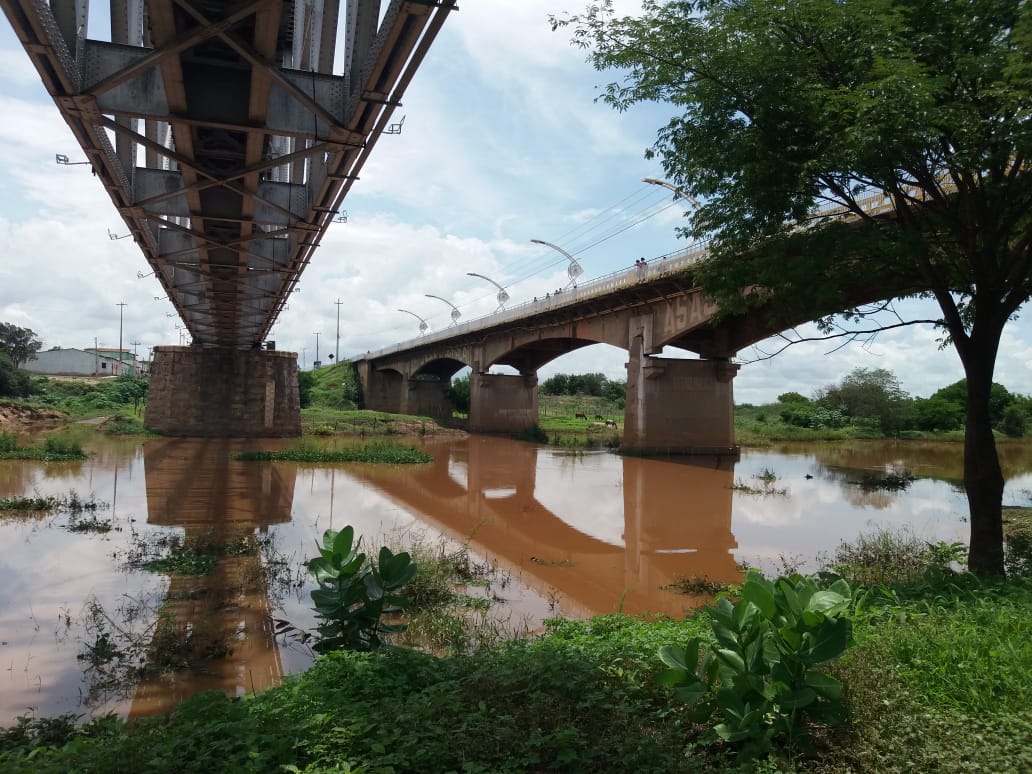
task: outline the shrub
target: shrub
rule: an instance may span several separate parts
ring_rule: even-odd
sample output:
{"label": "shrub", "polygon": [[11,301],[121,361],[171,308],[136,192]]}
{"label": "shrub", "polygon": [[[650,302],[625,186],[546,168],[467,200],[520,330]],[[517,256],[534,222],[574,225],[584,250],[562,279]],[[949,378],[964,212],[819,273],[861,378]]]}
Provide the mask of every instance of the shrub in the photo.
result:
{"label": "shrub", "polygon": [[707,646],[703,654],[703,639],[695,636],[684,646],[668,645],[660,648],[660,658],[669,668],[658,677],[662,685],[676,688],[677,695],[691,708],[692,721],[703,723],[717,715],[718,720],[707,740],[740,743],[743,757],[750,759],[766,754],[775,742],[784,740],[790,749],[809,749],[810,736],[804,721],[808,718],[827,723],[837,723],[845,719],[841,682],[815,668],[841,656],[852,643],[852,622],[844,615],[853,596],[847,583],[840,578],[824,591],[811,578],[795,575],[772,581],[751,570],[744,580],[740,601],[733,603],[724,597],[707,610],[717,646]]}
{"label": "shrub", "polygon": [[366,563],[366,554],[359,553],[360,541],[355,543],[353,527],[348,526],[340,531],[325,530],[319,555],[308,563],[308,570],[319,585],[311,593],[316,615],[320,622],[317,626],[318,638],[313,647],[318,652],[341,650],[372,651],[384,645],[380,634],[403,632],[405,625],[383,623],[383,615],[399,611],[406,600],[394,593],[411,580],[417,571],[407,552],[394,554],[386,547],[381,547],[376,565]]}

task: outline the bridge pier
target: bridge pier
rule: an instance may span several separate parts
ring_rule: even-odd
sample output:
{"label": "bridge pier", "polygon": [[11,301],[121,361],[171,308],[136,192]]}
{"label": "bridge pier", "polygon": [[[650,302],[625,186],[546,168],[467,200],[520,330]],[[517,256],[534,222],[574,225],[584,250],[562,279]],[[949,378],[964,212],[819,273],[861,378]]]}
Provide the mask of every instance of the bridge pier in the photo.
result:
{"label": "bridge pier", "polygon": [[628,372],[622,450],[643,454],[737,454],[734,437],[732,380],[739,367],[724,359],[702,360],[663,358],[644,354],[639,337],[633,342],[627,367]]}
{"label": "bridge pier", "polygon": [[364,407],[371,410],[393,413],[449,418],[453,412],[449,395],[450,381],[434,379],[412,379],[393,369],[375,370],[367,360],[358,364],[359,378],[362,386]]}
{"label": "bridge pier", "polygon": [[448,394],[450,387],[450,381],[442,380],[429,380],[407,379],[407,388],[403,393],[405,400],[400,413],[439,418],[449,418],[452,414],[452,406]]}
{"label": "bridge pier", "polygon": [[536,374],[522,375],[479,373],[475,370],[471,375],[470,393],[469,430],[473,432],[504,433],[518,432],[538,424],[538,380]]}
{"label": "bridge pier", "polygon": [[300,435],[301,431],[296,353],[275,351],[173,346],[155,347],[144,424],[148,429],[165,435],[216,437],[271,437]]}

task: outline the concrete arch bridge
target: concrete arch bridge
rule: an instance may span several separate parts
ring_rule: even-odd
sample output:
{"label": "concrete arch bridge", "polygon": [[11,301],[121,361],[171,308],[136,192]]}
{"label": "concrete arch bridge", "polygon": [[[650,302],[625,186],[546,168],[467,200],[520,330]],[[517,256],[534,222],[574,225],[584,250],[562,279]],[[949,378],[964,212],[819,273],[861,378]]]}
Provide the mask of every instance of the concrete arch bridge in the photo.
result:
{"label": "concrete arch bridge", "polygon": [[[368,409],[443,417],[452,415],[447,394],[452,376],[465,367],[471,368],[469,427],[474,432],[514,433],[538,423],[538,369],[559,356],[598,342],[627,350],[627,394],[623,425],[623,449],[638,453],[737,454],[733,428],[733,379],[740,366],[732,361],[738,350],[809,319],[792,319],[767,308],[742,316],[717,318],[717,309],[692,282],[689,266],[707,255],[706,246],[697,246],[675,256],[654,261],[643,268],[634,267],[552,296],[355,358]],[[870,303],[898,293],[861,278],[846,305]],[[660,356],[667,346],[697,354],[694,360]],[[493,366],[508,366],[518,371],[515,375],[490,372]],[[813,316],[839,311],[826,309]]]}

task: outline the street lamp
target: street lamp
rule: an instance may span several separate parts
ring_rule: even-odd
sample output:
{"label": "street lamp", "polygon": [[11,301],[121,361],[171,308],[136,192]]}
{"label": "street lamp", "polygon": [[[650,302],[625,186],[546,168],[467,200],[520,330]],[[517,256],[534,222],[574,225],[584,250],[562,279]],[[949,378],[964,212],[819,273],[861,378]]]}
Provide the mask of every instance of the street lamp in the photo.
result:
{"label": "street lamp", "polygon": [[414,317],[420,321],[419,330],[421,336],[427,331],[429,326],[423,318],[408,310],[402,309],[396,310],[410,315]]}
{"label": "street lamp", "polygon": [[447,300],[439,296],[431,294],[425,294],[426,297],[434,298],[442,301],[450,306],[452,311],[450,313],[452,322],[451,325],[455,325],[461,316],[460,310]]}
{"label": "street lamp", "polygon": [[499,304],[498,310],[497,311],[503,308],[505,303],[510,300],[510,297],[503,287],[493,280],[481,274],[471,272],[467,272],[467,275],[477,277],[487,281],[499,289],[496,298]]}
{"label": "street lamp", "polygon": [[55,154],[56,159],[56,163],[60,165],[70,166],[77,165],[87,165],[91,163],[90,161],[75,162],[71,162],[68,156],[63,154]]}
{"label": "street lamp", "polygon": [[583,269],[573,256],[566,251],[554,244],[538,239],[532,239],[531,242],[537,244],[545,245],[557,251],[569,260],[568,271],[568,275],[571,281],[570,284],[576,286],[576,279],[583,273]]}
{"label": "street lamp", "polygon": [[699,202],[684,191],[667,181],[654,178],[642,178],[642,182],[660,186],[672,191],[675,195],[682,199],[696,209],[701,207]]}

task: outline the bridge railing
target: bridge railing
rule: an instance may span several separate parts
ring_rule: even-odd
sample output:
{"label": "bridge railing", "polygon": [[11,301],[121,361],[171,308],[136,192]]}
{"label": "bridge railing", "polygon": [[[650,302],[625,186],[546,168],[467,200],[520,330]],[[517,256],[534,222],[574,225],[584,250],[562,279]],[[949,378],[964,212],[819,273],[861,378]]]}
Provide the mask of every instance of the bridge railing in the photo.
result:
{"label": "bridge railing", "polygon": [[[353,357],[352,360],[377,358],[523,318],[537,313],[558,309],[679,271],[707,256],[709,251],[709,240],[702,240],[682,249],[646,261],[645,266],[621,269],[569,289],[521,303],[506,309],[486,314],[457,325],[401,342],[391,346]],[[881,191],[856,200],[866,214],[872,216],[887,214],[895,211],[893,200]],[[833,219],[851,220],[858,217],[851,209],[831,202],[814,212],[804,223]]]}

